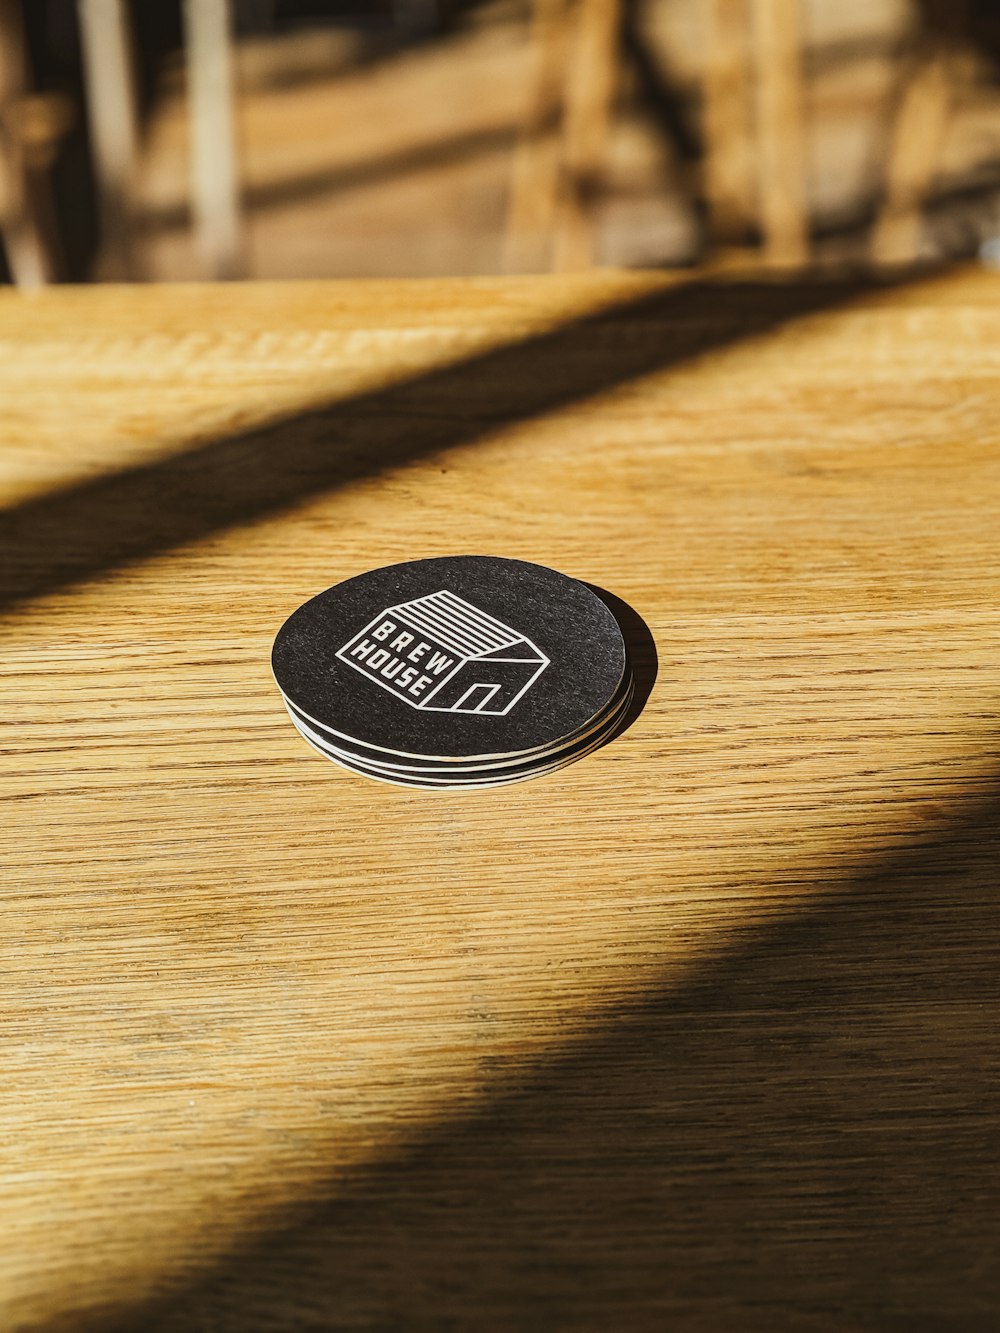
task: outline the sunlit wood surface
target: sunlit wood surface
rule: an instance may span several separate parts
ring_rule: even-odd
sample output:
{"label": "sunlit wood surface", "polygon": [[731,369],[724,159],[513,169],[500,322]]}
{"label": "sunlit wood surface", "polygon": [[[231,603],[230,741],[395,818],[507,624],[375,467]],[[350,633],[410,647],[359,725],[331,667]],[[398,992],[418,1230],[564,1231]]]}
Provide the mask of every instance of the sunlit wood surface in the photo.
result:
{"label": "sunlit wood surface", "polygon": [[[970,272],[873,290],[616,275],[550,279],[72,290],[0,297],[3,432],[0,591],[4,598],[0,976],[0,1327],[26,1329],[992,1329],[1000,1303],[997,1201],[1000,797],[1000,279]],[[557,775],[491,794],[410,793],[344,774],[309,751],[286,719],[268,672],[271,637],[290,610],[327,584],[394,559],[486,551],[548,563],[617,593],[645,619],[656,641],[659,674],[644,712],[618,741]]]}

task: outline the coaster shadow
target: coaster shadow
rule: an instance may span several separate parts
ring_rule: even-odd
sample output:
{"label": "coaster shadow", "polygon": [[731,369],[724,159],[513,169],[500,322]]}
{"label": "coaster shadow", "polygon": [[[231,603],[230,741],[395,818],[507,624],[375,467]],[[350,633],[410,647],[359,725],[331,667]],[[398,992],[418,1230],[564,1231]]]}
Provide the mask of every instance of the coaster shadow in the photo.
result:
{"label": "coaster shadow", "polygon": [[632,606],[616,595],[596,585],[587,583],[586,587],[604,603],[614,617],[621,631],[625,644],[627,660],[633,672],[633,698],[619,722],[609,733],[600,748],[615,740],[630,728],[644,710],[658,676],[658,659],[655,641],[647,623]]}

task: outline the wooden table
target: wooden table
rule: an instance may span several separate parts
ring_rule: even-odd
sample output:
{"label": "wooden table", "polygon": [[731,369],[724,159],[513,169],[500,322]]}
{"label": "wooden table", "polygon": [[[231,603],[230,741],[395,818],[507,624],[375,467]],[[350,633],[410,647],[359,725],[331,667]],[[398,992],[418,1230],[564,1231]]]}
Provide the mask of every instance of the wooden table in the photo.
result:
{"label": "wooden table", "polygon": [[[604,274],[578,279],[65,290],[0,299],[4,511],[0,537],[3,631],[0,1327],[11,1329],[349,1329],[994,1330],[1000,1307],[997,1200],[1000,796],[1000,279],[966,271],[877,289]],[[287,612],[327,584],[394,559],[486,551],[548,563],[617,593],[645,619],[656,641],[659,674],[644,712],[619,740],[562,773],[497,792],[417,793],[363,781],[319,760],[289,726],[269,675],[269,643]]]}

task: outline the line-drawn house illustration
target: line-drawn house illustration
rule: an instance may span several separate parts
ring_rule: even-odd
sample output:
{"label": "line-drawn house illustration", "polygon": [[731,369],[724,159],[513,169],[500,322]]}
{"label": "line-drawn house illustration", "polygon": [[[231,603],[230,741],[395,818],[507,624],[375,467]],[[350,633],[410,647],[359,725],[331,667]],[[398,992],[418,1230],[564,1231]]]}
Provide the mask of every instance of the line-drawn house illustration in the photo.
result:
{"label": "line-drawn house illustration", "polygon": [[409,704],[422,710],[495,715],[507,714],[549,664],[550,659],[522,634],[483,612],[447,589],[384,609],[336,653],[337,657]]}

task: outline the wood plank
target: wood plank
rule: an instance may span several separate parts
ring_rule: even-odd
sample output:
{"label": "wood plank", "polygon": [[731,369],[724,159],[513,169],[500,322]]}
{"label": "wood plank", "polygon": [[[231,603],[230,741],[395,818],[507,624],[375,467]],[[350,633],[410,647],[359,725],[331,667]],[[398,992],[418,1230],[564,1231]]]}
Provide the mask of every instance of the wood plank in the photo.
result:
{"label": "wood plank", "polygon": [[[474,281],[100,287],[0,294],[0,392],[8,409],[1,479],[0,570],[38,568],[57,536],[69,562],[43,593],[7,606],[2,633],[0,1028],[0,1323],[6,1328],[586,1327],[769,1330],[988,1325],[999,1300],[997,1211],[984,1172],[997,1150],[997,710],[1000,278],[972,270],[902,288],[802,288],[756,279],[682,282],[657,273]],[[554,777],[476,796],[398,791],[340,773],[305,748],[284,716],[267,664],[272,635],[293,606],[325,585],[382,562],[472,550],[542,561],[618,593],[646,620],[660,665],[645,711],[618,741]],[[156,538],[116,556],[101,525]]]}

